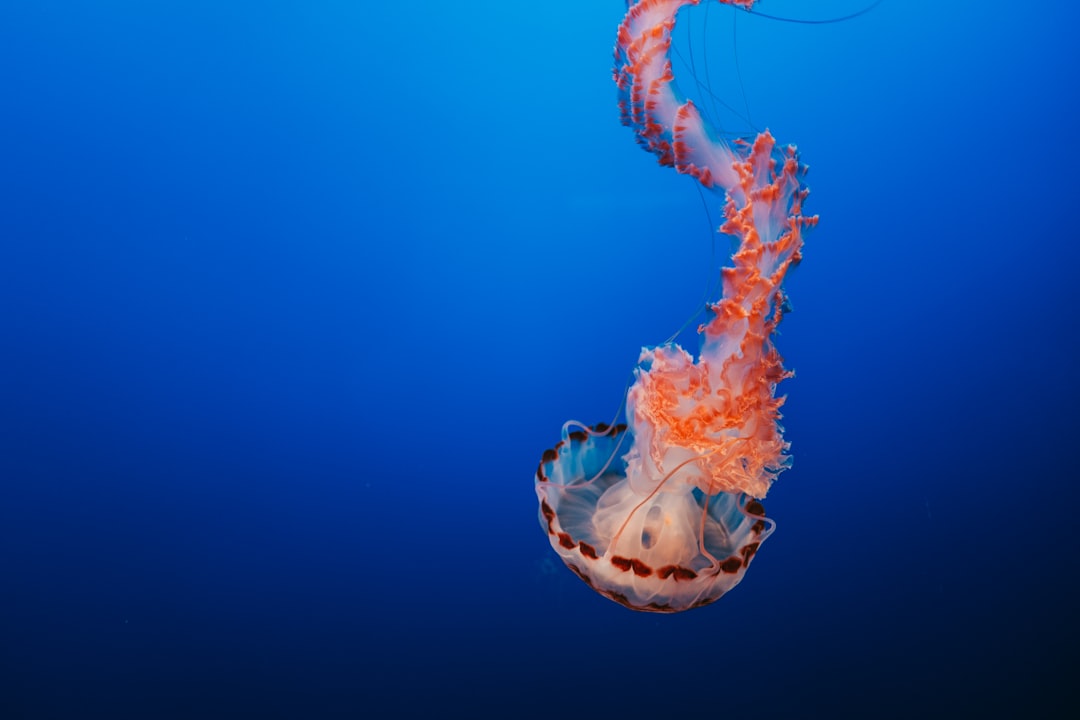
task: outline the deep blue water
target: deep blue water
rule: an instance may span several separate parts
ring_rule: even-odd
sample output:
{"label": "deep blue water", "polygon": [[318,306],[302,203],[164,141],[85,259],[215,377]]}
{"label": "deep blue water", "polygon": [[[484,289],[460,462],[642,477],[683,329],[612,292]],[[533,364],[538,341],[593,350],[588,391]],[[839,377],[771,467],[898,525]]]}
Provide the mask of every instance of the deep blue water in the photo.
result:
{"label": "deep blue water", "polygon": [[[718,7],[686,25],[698,75],[752,127],[768,127],[811,165],[809,210],[822,216],[788,285],[793,306],[776,344],[798,376],[786,382],[785,425],[795,461],[765,503],[779,525],[739,587],[712,606],[670,617],[632,613],[593,593],[558,562],[537,522],[532,473],[566,419],[610,420],[641,346],[663,341],[691,314],[713,274],[707,216],[693,182],[657,165],[619,124],[609,66],[621,0],[441,3],[12,2],[0,6],[0,619],[0,717],[113,718],[484,716],[547,718],[1037,716],[1064,702],[1075,710],[1078,630],[1077,341],[1079,50],[1074,5],[889,0],[855,21],[817,26],[763,20]],[[797,18],[833,18],[861,8],[860,0],[765,0],[760,11]],[[688,95],[696,92],[682,65],[675,70]]]}

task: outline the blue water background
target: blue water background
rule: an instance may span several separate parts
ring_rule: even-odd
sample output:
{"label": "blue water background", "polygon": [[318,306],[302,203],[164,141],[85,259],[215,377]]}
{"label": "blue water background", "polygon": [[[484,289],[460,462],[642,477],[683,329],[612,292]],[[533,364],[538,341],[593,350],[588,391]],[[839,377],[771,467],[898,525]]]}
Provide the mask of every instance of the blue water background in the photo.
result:
{"label": "blue water background", "polygon": [[[664,341],[693,311],[714,272],[705,209],[692,181],[656,164],[618,123],[609,65],[621,0],[446,3],[12,2],[0,8],[0,717],[109,718],[490,716],[551,718],[1021,716],[1065,703],[1075,710],[1078,630],[1077,299],[1078,9],[1065,1],[1034,4],[889,0],[854,21],[817,27],[762,20],[715,8],[712,37],[696,45],[730,73],[734,37],[740,73],[716,76],[713,85],[810,163],[808,209],[822,216],[788,285],[793,307],[776,342],[798,377],[785,383],[785,423],[795,461],[765,501],[779,526],[738,588],[713,606],[671,617],[632,613],[593,593],[559,563],[537,521],[532,473],[566,419],[610,420],[641,346]],[[856,11],[861,2],[768,0],[762,13],[820,19]]]}

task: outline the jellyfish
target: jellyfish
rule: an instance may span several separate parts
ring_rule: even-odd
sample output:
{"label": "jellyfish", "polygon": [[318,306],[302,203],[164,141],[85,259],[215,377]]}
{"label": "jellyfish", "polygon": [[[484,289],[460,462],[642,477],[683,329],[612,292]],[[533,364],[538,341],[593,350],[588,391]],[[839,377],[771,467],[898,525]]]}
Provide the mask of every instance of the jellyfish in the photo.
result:
{"label": "jellyfish", "polygon": [[[622,122],[660,163],[690,177],[720,199],[724,220],[718,230],[738,241],[731,266],[721,269],[721,296],[708,304],[708,316],[698,329],[700,348],[696,357],[674,342],[643,348],[625,399],[626,423],[588,426],[572,421],[564,425],[561,441],[543,453],[535,478],[540,523],[563,562],[598,594],[638,611],[672,613],[710,604],[739,583],[761,545],[775,529],[761,502],[780,473],[792,464],[779,422],[784,398],[776,395],[777,384],[791,376],[771,339],[788,305],[781,281],[801,258],[803,231],[817,222],[817,217],[803,215],[805,169],[793,144],[779,148],[768,129],[749,139],[722,140],[692,101],[683,97],[674,82],[670,53],[677,11],[702,0],[628,0],[628,10],[618,29],[613,72]],[[749,10],[756,0],[716,0]]]}

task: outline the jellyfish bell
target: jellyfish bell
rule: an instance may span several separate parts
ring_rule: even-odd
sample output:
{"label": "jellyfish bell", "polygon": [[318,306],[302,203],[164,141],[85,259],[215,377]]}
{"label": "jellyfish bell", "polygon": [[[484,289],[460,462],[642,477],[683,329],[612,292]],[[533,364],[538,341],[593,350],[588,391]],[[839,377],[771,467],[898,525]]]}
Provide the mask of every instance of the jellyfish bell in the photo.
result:
{"label": "jellyfish bell", "polygon": [[[611,427],[602,424],[565,433],[562,441],[544,454],[536,474],[536,490],[540,504],[540,523],[563,562],[596,592],[631,609],[649,612],[672,613],[710,604],[739,583],[761,543],[771,534],[775,524],[765,516],[762,504],[742,493],[702,492],[697,481],[687,481],[674,472],[658,479],[643,477],[635,469],[634,454],[624,452],[632,443],[632,430],[622,424]],[[680,468],[694,465],[693,459]]]}

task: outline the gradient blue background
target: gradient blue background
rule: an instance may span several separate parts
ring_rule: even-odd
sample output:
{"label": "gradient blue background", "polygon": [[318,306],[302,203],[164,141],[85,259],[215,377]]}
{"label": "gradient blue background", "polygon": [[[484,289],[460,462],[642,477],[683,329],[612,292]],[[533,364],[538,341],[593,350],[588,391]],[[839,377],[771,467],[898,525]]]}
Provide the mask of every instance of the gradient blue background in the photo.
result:
{"label": "gradient blue background", "polygon": [[[609,67],[621,0],[522,2],[8,2],[0,8],[0,716],[7,718],[385,717],[406,715],[577,718],[1019,715],[1076,705],[1078,621],[1077,228],[1078,50],[1075,4],[889,1],[851,23],[809,27],[740,16],[736,35],[745,101],[755,121],[801,148],[820,221],[788,286],[794,306],[777,344],[794,370],[784,419],[796,462],[765,503],[779,525],[740,587],[712,607],[673,616],[633,614],[594,594],[559,564],[537,522],[532,473],[568,417],[593,422],[612,416],[640,346],[662,341],[689,315],[711,275],[705,214],[692,182],[656,165],[618,122]],[[801,18],[843,15],[864,3],[768,0],[761,11]],[[713,50],[717,68],[732,56],[728,43]]]}

